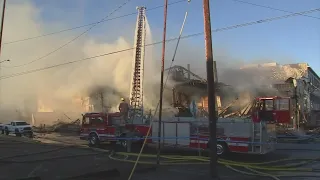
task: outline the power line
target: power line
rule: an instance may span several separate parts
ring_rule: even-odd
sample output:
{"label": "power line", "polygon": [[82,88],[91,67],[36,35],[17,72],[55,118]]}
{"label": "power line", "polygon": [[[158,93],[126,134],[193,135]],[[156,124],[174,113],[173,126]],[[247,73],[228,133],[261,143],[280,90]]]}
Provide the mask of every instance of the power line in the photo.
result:
{"label": "power line", "polygon": [[[294,12],[281,9],[275,8],[268,6],[257,4],[245,1],[239,0],[230,0],[232,1],[245,4],[251,5],[255,6],[269,9],[282,12],[290,13],[294,13]],[[301,14],[299,15],[303,16],[316,19],[320,19],[320,17],[311,16],[309,15]]]}
{"label": "power line", "polygon": [[[88,60],[101,57],[120,53],[132,50],[135,48],[134,47],[121,50],[94,56],[64,63],[59,64],[45,67],[27,71],[20,72],[5,76],[1,76],[0,79],[1,80],[23,75],[30,74],[36,72],[42,71],[58,67]],[[306,11],[304,11],[290,14],[282,16],[273,17],[271,18],[254,21],[249,22],[235,25],[222,28],[220,28],[212,30],[212,32],[218,32],[230,30],[248,26],[250,26],[258,24],[265,23],[277,20],[284,19],[291,17],[298,16],[302,14],[306,14],[315,12],[320,11],[320,8]],[[181,39],[184,39],[197,36],[203,35],[203,32],[198,32],[200,33],[196,33],[184,36],[181,36]],[[147,46],[151,46],[155,45],[160,44],[163,42],[161,41],[160,41],[144,45]],[[178,38],[172,38],[165,41],[168,42],[178,40]]]}
{"label": "power line", "polygon": [[[134,15],[137,13],[135,12],[108,19],[106,18],[108,17],[118,10],[123,6],[129,2],[131,0],[129,0],[123,4],[107,16],[101,20],[100,21],[84,25],[71,28],[58,31],[38,36],[31,37],[14,41],[3,43],[6,44],[10,44],[25,41],[39,38],[56,34],[81,28],[89,26],[92,26],[85,31],[69,41],[50,52],[41,57],[26,63],[14,66],[3,66],[3,68],[15,68],[25,66],[31,64],[35,62],[43,59],[58,51],[64,47],[68,45],[82,36],[92,29],[92,28],[101,23],[104,22],[129,16]],[[293,13],[295,12],[293,12],[266,6],[261,5],[248,2],[239,0],[231,0],[236,2],[248,4],[256,6],[270,9],[284,12]],[[188,1],[186,0],[180,0],[168,4],[168,5],[172,5],[183,2]],[[158,9],[163,7],[163,5],[159,6],[157,6],[153,8],[148,9],[147,11]],[[299,15],[320,19],[320,18],[303,14],[300,13]]]}
{"label": "power line", "polygon": [[15,68],[25,66],[40,60],[45,58],[58,51],[68,45],[82,36],[88,32],[99,24],[106,20],[107,18],[119,10],[124,6],[130,2],[132,0],[127,0],[110,13],[99,21],[94,24],[90,27],[78,35],[77,36],[66,43],[63,44],[57,48],[52,51],[49,52],[39,58],[36,59],[31,61],[24,64],[13,66],[6,67],[9,68]]}
{"label": "power line", "polygon": [[[17,40],[5,42],[2,44],[11,44],[26,41],[40,38],[57,34],[82,28],[89,26],[91,26],[100,22],[100,24],[101,23],[105,22],[122,18],[138,14],[135,12],[131,12],[133,13],[126,14],[112,18],[109,18],[102,21],[101,22],[99,21],[83,25],[70,28],[57,31],[45,34],[44,34],[37,36],[30,37]],[[180,0],[167,4],[169,5],[167,6],[172,5],[187,1],[188,0]],[[150,11],[158,9],[163,7],[163,5],[159,6],[158,6],[151,8],[150,8],[145,11]]]}

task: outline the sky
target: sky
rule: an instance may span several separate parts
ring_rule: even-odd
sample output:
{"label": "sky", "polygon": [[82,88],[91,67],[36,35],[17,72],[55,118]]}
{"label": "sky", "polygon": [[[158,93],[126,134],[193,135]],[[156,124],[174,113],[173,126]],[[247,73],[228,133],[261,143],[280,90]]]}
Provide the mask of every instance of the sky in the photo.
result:
{"label": "sky", "polygon": [[[271,22],[215,33],[213,35],[213,48],[227,52],[228,56],[245,61],[253,61],[259,59],[282,62],[308,62],[316,72],[320,73],[320,43],[319,32],[320,28],[319,19],[302,16],[297,16]],[[123,0],[97,0],[93,1],[85,0],[58,0],[54,1],[44,0],[34,0],[33,3],[43,10],[42,15],[43,21],[67,21],[70,26],[89,23],[100,19],[118,6]],[[212,29],[220,28],[268,18],[278,16],[286,15],[287,13],[231,0],[211,0],[211,9]],[[169,6],[168,15],[168,37],[174,37],[178,34],[185,12],[189,7],[189,14],[183,34],[191,34],[203,31],[202,0],[192,0],[189,5],[185,2]],[[304,11],[320,7],[320,1],[316,0],[271,0],[267,1],[263,0],[246,0],[244,1],[279,9],[294,12]],[[132,28],[120,28],[126,26],[132,27],[135,22],[135,16],[130,16],[116,20],[111,23],[106,23],[100,27],[95,28],[90,34],[95,34],[103,39],[111,39],[118,36],[109,36],[108,30],[119,35],[127,34],[132,35]],[[163,8],[147,12],[147,16],[153,33],[154,40],[159,40],[163,37],[161,33],[163,25]],[[163,1],[133,0],[130,3],[116,13],[115,16],[124,14],[134,12],[136,6],[144,6],[150,8],[163,5]],[[200,49],[204,46],[203,36],[196,36],[180,43],[190,44]],[[308,15],[320,18],[320,12],[308,14]],[[170,4],[176,0],[169,0]],[[113,30],[117,28],[117,33]],[[179,53],[183,53],[182,49]]]}
{"label": "sky", "polygon": [[[136,15],[136,6],[146,6],[148,22],[152,32],[148,36],[149,43],[162,40],[163,18],[163,8],[152,9],[163,5],[163,0],[132,0],[120,9],[112,14],[109,18],[120,16],[133,13],[132,15],[101,23],[79,38],[56,51],[57,48],[73,39],[86,30],[89,26],[30,40],[8,44],[10,42],[79,26],[99,21],[120,6],[126,0],[9,0],[7,4],[5,19],[3,39],[4,45],[2,50],[1,59],[10,59],[10,62],[2,63],[1,75],[5,76],[17,73],[85,58],[131,47],[133,43]],[[221,63],[237,66],[238,63],[277,62],[281,64],[299,62],[307,62],[320,75],[320,50],[319,25],[320,12],[307,14],[318,18],[299,16],[212,33],[214,57],[218,62],[218,68]],[[131,69],[131,53],[121,53],[110,56],[106,56],[46,70],[1,80],[1,94],[2,105],[9,105],[21,103],[23,98],[35,92],[37,96],[52,96],[61,98],[95,85],[106,83],[119,86],[118,92],[127,93]],[[212,30],[289,14],[283,12],[231,0],[210,0]],[[203,32],[202,0],[193,0],[189,3],[181,2],[169,5],[167,25],[167,38],[174,38],[178,36],[185,13],[188,10],[188,15],[182,35],[186,35]],[[205,74],[204,35],[199,35],[181,40],[174,64],[185,66],[191,63],[191,70],[198,74]],[[243,1],[293,12],[306,11],[320,7],[320,0],[245,0]],[[146,61],[149,73],[146,81],[152,82],[160,70],[161,50],[161,45],[146,48],[148,56]],[[172,58],[175,43],[171,42],[167,44],[166,59],[166,67],[168,67]],[[27,63],[27,65],[16,68],[9,67],[22,65]],[[170,4],[178,0],[169,0]]]}

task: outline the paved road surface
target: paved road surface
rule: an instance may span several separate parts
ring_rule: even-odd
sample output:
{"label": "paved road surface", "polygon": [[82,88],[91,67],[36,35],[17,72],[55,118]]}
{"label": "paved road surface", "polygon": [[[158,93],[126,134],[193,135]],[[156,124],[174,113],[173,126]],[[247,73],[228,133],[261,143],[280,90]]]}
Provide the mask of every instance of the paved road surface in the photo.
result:
{"label": "paved road surface", "polygon": [[[40,143],[30,139],[8,136],[4,136],[0,135],[0,180],[12,180],[22,178],[38,176],[45,180],[66,179],[72,177],[79,176],[75,179],[83,179],[98,180],[102,179],[115,180],[126,180],[132,168],[132,164],[118,161],[109,160],[109,153],[93,151],[92,149],[80,147],[82,141],[72,141],[71,137],[60,137],[62,139],[73,142],[77,147],[51,141],[47,139],[41,139],[44,143]],[[178,179],[191,180],[197,179],[208,180],[209,169],[208,165],[194,165],[164,166],[157,168],[152,165],[139,165],[136,170],[132,180],[174,180]],[[281,151],[261,159],[260,161],[292,157],[315,157],[319,156],[319,152],[293,151]],[[218,166],[221,179],[230,180],[237,179],[241,180],[258,179],[271,179],[269,178],[253,177],[234,172],[224,167]],[[255,155],[254,159],[250,156],[240,155],[232,157],[232,159],[254,161],[258,159]],[[280,178],[283,179],[308,179],[306,178]],[[319,164],[312,164],[312,166],[319,166]],[[108,172],[113,169],[118,171]],[[56,140],[59,139],[57,135]],[[89,175],[91,177],[84,177]]]}
{"label": "paved road surface", "polygon": [[[110,160],[107,153],[98,152],[88,149],[58,144],[45,144],[33,141],[28,139],[9,136],[0,136],[0,180],[12,180],[21,178],[34,177],[38,176],[45,180],[64,179],[82,175],[84,176],[75,179],[88,179],[93,180],[104,179],[113,180],[111,179],[122,180],[127,179],[133,164]],[[153,165],[139,165],[134,175],[132,180],[160,180],[183,179],[188,180],[201,179],[205,180],[208,179],[208,165],[194,166],[165,166],[156,169]],[[219,170],[223,179],[251,179],[255,179],[255,177],[246,177],[225,168],[219,167]],[[99,173],[92,174],[89,178],[84,177],[85,174],[101,171]],[[119,171],[111,173],[106,171],[116,168]],[[117,174],[120,176],[114,177],[110,177],[110,174]]]}

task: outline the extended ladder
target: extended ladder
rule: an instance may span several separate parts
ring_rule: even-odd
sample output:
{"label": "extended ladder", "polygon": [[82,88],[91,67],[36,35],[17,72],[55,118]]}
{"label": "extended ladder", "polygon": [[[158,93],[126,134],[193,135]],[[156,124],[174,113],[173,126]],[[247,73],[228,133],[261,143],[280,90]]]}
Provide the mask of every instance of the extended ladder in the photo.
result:
{"label": "extended ladder", "polygon": [[134,50],[134,59],[132,63],[132,75],[131,79],[130,98],[130,104],[131,108],[130,117],[132,121],[137,117],[142,117],[143,115],[143,89],[144,69],[145,49],[146,27],[145,7],[137,7],[138,13],[136,25],[134,45],[135,49]]}

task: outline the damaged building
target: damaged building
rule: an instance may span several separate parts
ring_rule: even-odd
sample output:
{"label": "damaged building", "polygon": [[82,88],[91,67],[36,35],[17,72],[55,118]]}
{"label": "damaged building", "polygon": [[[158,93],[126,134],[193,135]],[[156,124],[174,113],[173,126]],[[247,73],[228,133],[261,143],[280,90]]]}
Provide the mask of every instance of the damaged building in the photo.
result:
{"label": "damaged building", "polygon": [[[235,112],[236,110],[245,107],[254,97],[273,96],[291,97],[291,110],[294,112],[299,113],[299,122],[311,127],[320,125],[320,119],[319,115],[320,107],[320,78],[307,63],[288,64],[282,65],[275,63],[266,63],[264,64],[253,64],[241,67],[238,71],[244,73],[249,77],[251,76],[256,79],[251,79],[251,81],[259,82],[260,84],[249,88],[240,90],[221,82],[216,83],[216,91],[218,111],[222,110],[226,107],[233,103],[235,107],[230,109]],[[175,66],[170,69],[170,78],[175,84],[171,91],[171,102],[174,107],[189,107],[193,99],[197,103],[199,112],[207,112],[208,108],[207,97],[207,83],[205,79],[195,74],[190,71],[190,67],[188,64],[187,68],[180,66]],[[247,83],[250,84],[250,79],[246,79]],[[229,74],[233,72],[225,72]]]}

